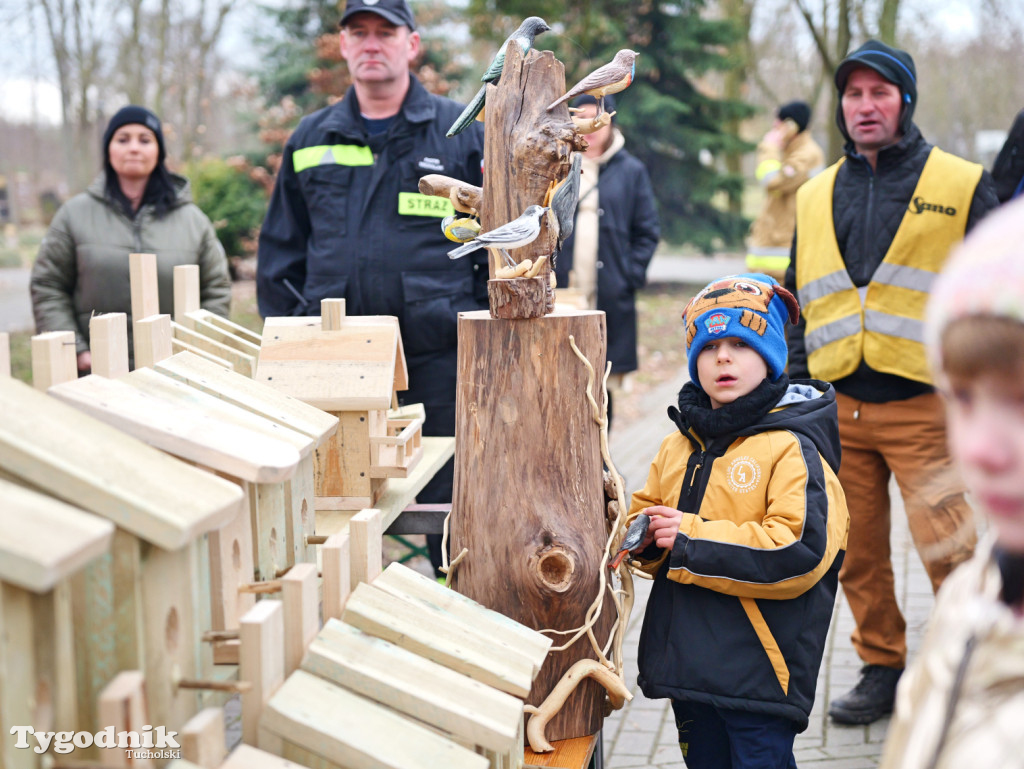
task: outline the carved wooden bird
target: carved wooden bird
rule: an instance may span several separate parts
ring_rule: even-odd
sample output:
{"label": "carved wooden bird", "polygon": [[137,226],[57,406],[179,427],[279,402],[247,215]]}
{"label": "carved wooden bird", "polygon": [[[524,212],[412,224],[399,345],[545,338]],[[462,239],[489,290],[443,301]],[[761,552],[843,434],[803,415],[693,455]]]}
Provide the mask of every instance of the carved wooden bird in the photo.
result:
{"label": "carved wooden bird", "polygon": [[573,233],[575,214],[579,198],[581,168],[583,154],[575,151],[568,175],[554,189],[550,196],[549,205],[557,223],[557,235],[556,256],[560,253],[563,243]]}
{"label": "carved wooden bird", "polygon": [[651,519],[648,515],[641,513],[634,520],[627,531],[619,550],[614,558],[609,564],[610,569],[617,569],[620,564],[627,554],[641,543],[646,535],[650,525]]}
{"label": "carved wooden bird", "polygon": [[501,45],[481,79],[484,84],[456,120],[446,134],[449,139],[466,129],[483,109],[485,104],[487,83],[497,83],[502,74],[508,45],[513,41],[518,44],[524,55],[532,46],[536,35],[551,29],[541,17],[531,16],[524,20],[518,28]]}
{"label": "carved wooden bird", "polygon": [[442,219],[442,227],[445,237],[450,240],[457,243],[466,243],[472,240],[478,236],[481,228],[479,222],[475,219],[468,217],[457,218],[455,214]]}
{"label": "carved wooden bird", "polygon": [[456,259],[466,255],[480,248],[492,248],[500,251],[506,262],[511,266],[515,265],[507,250],[521,247],[530,243],[538,237],[541,227],[541,217],[550,209],[537,205],[531,205],[518,218],[485,233],[481,233],[473,240],[448,252],[449,259]]}
{"label": "carved wooden bird", "polygon": [[638,54],[630,49],[622,49],[615,56],[613,60],[587,75],[562,96],[547,107],[548,112],[560,104],[581,94],[588,94],[598,99],[598,113],[604,112],[604,96],[620,92],[630,85],[635,75],[635,60]]}

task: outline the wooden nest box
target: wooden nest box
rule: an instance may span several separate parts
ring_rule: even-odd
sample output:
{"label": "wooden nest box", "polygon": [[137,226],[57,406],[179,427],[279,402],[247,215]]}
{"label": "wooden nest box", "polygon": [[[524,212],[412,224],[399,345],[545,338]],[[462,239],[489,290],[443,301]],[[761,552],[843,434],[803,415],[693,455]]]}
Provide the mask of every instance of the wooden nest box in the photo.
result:
{"label": "wooden nest box", "polygon": [[389,316],[346,316],[344,299],[329,299],[322,302],[322,317],[270,317],[265,320],[256,379],[339,418],[338,432],[318,447],[315,456],[315,506],[317,511],[350,511],[373,507],[386,489],[388,478],[405,478],[422,457],[422,418],[389,418],[388,411],[396,401],[395,392],[408,389],[408,376],[397,318]]}

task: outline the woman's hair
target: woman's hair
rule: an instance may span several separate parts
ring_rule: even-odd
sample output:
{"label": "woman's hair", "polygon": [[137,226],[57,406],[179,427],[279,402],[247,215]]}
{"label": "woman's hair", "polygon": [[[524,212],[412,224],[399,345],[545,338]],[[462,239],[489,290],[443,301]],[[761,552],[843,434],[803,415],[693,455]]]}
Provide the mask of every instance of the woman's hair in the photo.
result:
{"label": "woman's hair", "polygon": [[[161,218],[168,212],[175,202],[177,194],[172,177],[163,161],[159,161],[150,176],[140,205],[152,205],[157,218]],[[121,189],[117,174],[111,165],[108,152],[104,162],[105,178],[105,193],[107,198],[121,207],[129,218],[133,219],[136,213],[133,209],[130,202]]]}
{"label": "woman's hair", "polygon": [[1005,316],[976,315],[960,318],[946,326],[940,339],[942,367],[945,375],[954,380],[968,381],[983,375],[999,375],[1019,381],[1024,373],[1024,323]]}

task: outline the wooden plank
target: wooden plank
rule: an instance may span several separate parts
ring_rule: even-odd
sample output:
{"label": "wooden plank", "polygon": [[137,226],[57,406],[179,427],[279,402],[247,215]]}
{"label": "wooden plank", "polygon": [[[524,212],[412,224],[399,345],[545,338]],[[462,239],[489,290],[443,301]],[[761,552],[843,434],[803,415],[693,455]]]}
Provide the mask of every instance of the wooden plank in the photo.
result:
{"label": "wooden plank", "polygon": [[361,582],[372,582],[382,571],[382,541],[383,531],[381,510],[367,509],[359,512],[349,521],[350,561],[350,584],[353,588]]}
{"label": "wooden plank", "polygon": [[554,748],[554,752],[544,753],[535,753],[527,745],[524,750],[524,762],[529,765],[545,767],[551,767],[555,769],[586,769],[592,757],[598,741],[598,734],[587,736],[555,741],[551,743]]}
{"label": "wooden plank", "polygon": [[80,509],[8,481],[0,480],[0,530],[5,533],[0,539],[0,580],[40,594],[52,589],[58,581],[73,574],[109,549],[114,527],[110,522],[84,512]]}
{"label": "wooden plank", "polygon": [[228,372],[235,373],[232,365],[229,361],[225,360],[205,351],[183,342],[181,340],[172,338],[171,346],[173,355],[187,353],[196,356],[215,365],[222,370]]}
{"label": "wooden plank", "polygon": [[299,667],[309,645],[316,636],[320,624],[319,619],[320,614],[317,567],[315,563],[304,563],[293,566],[281,579],[285,632],[284,636],[285,676],[289,675]]}
{"label": "wooden plank", "polygon": [[8,332],[0,332],[0,377],[11,377],[10,344]]}
{"label": "wooden plank", "polygon": [[351,769],[485,769],[489,764],[486,759],[383,707],[327,681],[298,670],[282,686],[268,704],[262,722],[264,728],[328,760]]}
{"label": "wooden plank", "polygon": [[257,603],[240,621],[240,637],[241,641],[239,679],[251,683],[251,688],[241,695],[242,713],[242,740],[251,745],[257,742],[260,720],[268,701],[284,680],[284,622],[281,601],[264,600]]}
{"label": "wooden plank", "polygon": [[[216,412],[145,392],[126,379],[112,380],[96,376],[89,376],[51,388],[50,394],[75,408],[115,427],[121,431],[175,456],[233,476],[261,483],[282,482],[293,475],[301,455],[288,440],[283,427],[281,436],[273,438],[260,431],[234,423],[234,414],[223,415],[231,406],[215,399],[209,400],[218,407]],[[198,396],[203,394],[189,388],[183,388]],[[172,383],[169,378],[153,375],[161,380]]]}
{"label": "wooden plank", "polygon": [[346,306],[344,298],[326,298],[321,301],[321,329],[325,331],[341,331],[346,318]]}
{"label": "wooden plank", "polygon": [[287,518],[285,487],[283,483],[261,483],[249,485],[250,509],[255,551],[256,576],[258,580],[265,581],[274,579],[291,564],[287,544],[289,524]]}
{"label": "wooden plank", "polygon": [[207,337],[202,334],[175,323],[172,327],[173,337],[197,349],[202,350],[231,363],[233,370],[243,375],[251,377],[256,373],[256,356],[245,354],[230,346]]}
{"label": "wooden plank", "polygon": [[[255,577],[253,554],[253,533],[248,510],[240,509],[235,517],[219,529],[209,532],[208,543],[211,598],[211,630],[237,629],[241,617],[253,607],[256,596],[251,593],[239,593],[238,585],[251,583]],[[215,661],[222,662],[218,657],[215,649]],[[237,664],[237,655],[233,662]]]}
{"label": "wooden plank", "polygon": [[369,634],[393,643],[491,686],[519,697],[524,697],[529,693],[534,674],[530,665],[509,657],[500,649],[445,623],[443,614],[400,599],[371,584],[362,583],[355,587],[346,604],[342,617],[343,621]]}
{"label": "wooden plank", "polygon": [[361,318],[346,318],[342,330],[324,332],[319,318],[267,318],[265,324],[256,379],[326,411],[386,409],[390,406],[394,389],[396,360],[400,337],[396,319],[365,316]]}
{"label": "wooden plank", "polygon": [[381,704],[452,734],[470,743],[498,751],[510,750],[516,741],[522,716],[522,702],[516,698],[388,642],[368,635],[338,620],[330,620],[310,646],[301,668]]}
{"label": "wooden plank", "polygon": [[192,542],[177,550],[171,551],[150,547],[144,549],[140,573],[141,609],[144,632],[142,643],[144,654],[142,665],[146,680],[146,694],[150,723],[177,730],[199,711],[198,693],[194,690],[177,688],[178,679],[196,679],[200,670],[196,649],[200,629],[195,625],[197,605],[203,601],[209,603],[210,595],[200,596],[196,580],[199,568],[196,543]]}
{"label": "wooden plank", "polygon": [[349,537],[347,533],[337,533],[329,536],[320,549],[322,576],[322,596],[323,617],[325,622],[331,619],[340,619],[344,605],[351,590]]}
{"label": "wooden plank", "polygon": [[182,381],[193,387],[311,438],[317,446],[338,430],[338,418],[283,393],[268,385],[232,372],[227,372],[217,366],[188,353],[180,353],[154,366],[158,372]]}
{"label": "wooden plank", "polygon": [[221,329],[237,337],[253,344],[258,347],[261,342],[261,334],[254,331],[234,322],[229,319],[207,310],[200,309],[192,313],[193,316]]}
{"label": "wooden plank", "polygon": [[315,454],[315,488],[317,497],[372,497],[371,479],[369,474],[371,461],[369,412],[363,411],[330,412],[338,421],[338,430],[317,448]]}
{"label": "wooden plank", "polygon": [[220,769],[302,769],[301,765],[295,764],[280,757],[243,743],[240,743],[218,768]]}
{"label": "wooden plank", "polygon": [[39,390],[44,391],[56,384],[73,380],[78,377],[75,341],[75,333],[71,331],[54,331],[35,335],[31,339],[32,374],[34,387]]}
{"label": "wooden plank", "polygon": [[171,356],[173,352],[172,345],[172,339],[171,320],[169,315],[153,315],[133,321],[133,332],[134,364],[136,368],[152,367],[156,363]]}
{"label": "wooden plank", "polygon": [[[115,734],[122,731],[134,731],[141,734],[144,725],[153,723],[149,720],[147,709],[145,677],[141,671],[133,670],[120,672],[103,690],[99,696],[98,707],[99,720],[105,727],[113,725]],[[152,767],[156,764],[150,759],[129,759],[124,750],[99,750],[100,762],[105,767]]]}
{"label": "wooden plank", "polygon": [[[362,508],[372,504],[383,513],[383,526],[385,531],[401,513],[404,508],[415,501],[417,495],[454,453],[454,439],[449,437],[435,437],[423,437],[423,458],[412,473],[405,479],[389,479],[387,487],[376,502],[370,502],[368,498]],[[355,510],[329,510],[320,506],[321,501],[318,497],[316,513],[316,530],[318,534],[329,536],[334,533],[347,531],[350,519],[355,515]]]}
{"label": "wooden plank", "polygon": [[35,596],[23,589],[0,582],[0,625],[4,639],[0,646],[0,723],[4,728],[0,730],[0,764],[7,769],[37,769],[38,764],[35,754],[30,750],[14,748],[17,737],[9,732],[11,726],[34,724],[35,713],[32,704],[35,697],[34,642],[32,601]]}
{"label": "wooden plank", "polygon": [[224,717],[223,708],[208,708],[199,712],[182,727],[180,734],[181,753],[183,758],[197,766],[207,769],[218,769],[227,753]]}
{"label": "wooden plank", "polygon": [[4,417],[0,422],[0,465],[10,474],[57,497],[111,520],[115,525],[167,550],[177,548],[230,520],[243,502],[243,495],[236,485],[184,464],[114,428],[13,379],[0,379],[0,400],[4,405]]}
{"label": "wooden plank", "polygon": [[127,375],[129,371],[129,354],[127,330],[127,315],[123,313],[109,313],[101,315],[93,315],[90,319],[90,346],[92,362],[91,373],[108,378],[117,378]]}
{"label": "wooden plank", "polygon": [[251,356],[255,359],[259,357],[260,347],[258,341],[254,343],[248,338],[241,337],[208,320],[214,314],[207,311],[195,311],[187,314],[182,321],[176,321],[186,328],[209,339],[231,348],[240,353]]}
{"label": "wooden plank", "polygon": [[408,600],[417,599],[425,601],[479,628],[482,632],[507,639],[530,657],[534,664],[540,665],[554,642],[551,638],[504,615],[489,609],[428,577],[399,563],[391,563],[374,582],[375,586],[393,593]]}
{"label": "wooden plank", "polygon": [[200,279],[199,265],[195,264],[188,265],[176,265],[173,269],[173,285],[174,307],[173,318],[176,323],[183,324],[186,314],[199,310],[201,306]]}
{"label": "wooden plank", "polygon": [[131,309],[133,322],[138,322],[145,318],[160,314],[157,260],[156,254],[144,253],[130,253],[129,258],[129,271],[131,287]]}
{"label": "wooden plank", "polygon": [[302,459],[296,469],[295,475],[285,483],[284,492],[286,510],[287,536],[286,546],[289,564],[316,561],[316,548],[308,543],[308,538],[314,535],[316,519],[315,510],[315,495],[314,491],[315,479],[314,456],[310,454]]}

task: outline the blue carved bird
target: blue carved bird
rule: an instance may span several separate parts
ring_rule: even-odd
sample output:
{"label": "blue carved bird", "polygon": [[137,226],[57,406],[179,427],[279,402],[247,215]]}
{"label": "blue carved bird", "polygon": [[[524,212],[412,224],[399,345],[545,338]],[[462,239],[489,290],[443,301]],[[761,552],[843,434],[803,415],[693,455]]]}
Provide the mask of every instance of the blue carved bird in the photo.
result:
{"label": "blue carved bird", "polygon": [[614,558],[609,564],[609,568],[613,569],[617,569],[622,561],[629,552],[640,544],[646,535],[650,525],[651,519],[648,515],[641,513],[634,520],[627,531],[619,550]]}
{"label": "blue carved bird", "polygon": [[524,20],[516,31],[504,41],[481,79],[484,84],[456,120],[445,135],[449,138],[463,132],[475,119],[485,106],[487,84],[498,82],[503,71],[507,46],[513,41],[518,44],[524,55],[533,45],[535,36],[551,29],[541,17],[531,16]]}
{"label": "blue carved bird", "polygon": [[506,262],[512,267],[516,264],[508,253],[508,249],[518,248],[529,244],[538,237],[541,227],[541,218],[550,209],[537,205],[530,205],[518,218],[485,233],[481,233],[473,240],[448,252],[449,259],[456,259],[466,255],[480,248],[492,248],[500,251]]}
{"label": "blue carved bird", "polygon": [[615,56],[613,60],[587,75],[562,96],[547,107],[548,112],[560,104],[581,94],[590,95],[598,99],[598,114],[604,112],[604,96],[620,92],[631,84],[635,76],[635,60],[638,54],[630,49],[621,49]]}
{"label": "blue carved bird", "polygon": [[575,213],[579,199],[581,169],[583,154],[575,151],[570,169],[567,175],[553,190],[549,197],[549,201],[545,201],[550,207],[558,225],[557,234],[556,256],[560,253],[563,243],[573,233]]}

